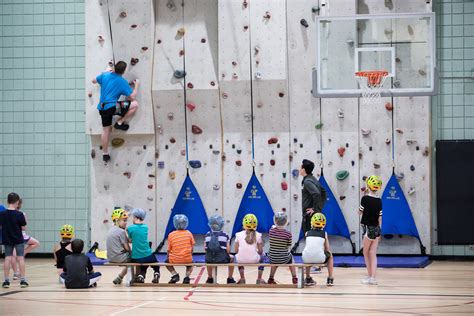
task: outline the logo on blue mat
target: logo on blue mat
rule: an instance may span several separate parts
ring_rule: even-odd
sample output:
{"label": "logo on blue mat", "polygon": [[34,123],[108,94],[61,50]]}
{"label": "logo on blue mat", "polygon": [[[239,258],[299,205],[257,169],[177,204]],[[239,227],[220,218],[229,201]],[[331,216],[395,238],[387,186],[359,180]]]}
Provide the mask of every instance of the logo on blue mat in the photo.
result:
{"label": "logo on blue mat", "polygon": [[398,200],[401,198],[397,195],[397,191],[395,187],[396,186],[391,186],[389,192],[389,196],[388,194],[387,199],[394,200]]}
{"label": "logo on blue mat", "polygon": [[257,187],[254,185],[253,184],[251,191],[250,189],[251,194],[252,195],[247,198],[256,199],[261,199],[261,196],[256,194],[258,193],[258,191]]}
{"label": "logo on blue mat", "polygon": [[194,200],[194,197],[191,197],[192,193],[189,187],[186,187],[186,191],[185,189],[183,200]]}

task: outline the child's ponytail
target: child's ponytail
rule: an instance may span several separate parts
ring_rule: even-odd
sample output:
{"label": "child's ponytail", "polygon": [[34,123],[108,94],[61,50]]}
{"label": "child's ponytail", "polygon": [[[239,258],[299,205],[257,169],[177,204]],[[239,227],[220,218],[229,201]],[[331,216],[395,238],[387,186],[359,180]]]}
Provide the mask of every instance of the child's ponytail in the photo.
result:
{"label": "child's ponytail", "polygon": [[246,234],[245,241],[250,245],[254,244],[256,241],[256,231],[254,230],[246,230]]}

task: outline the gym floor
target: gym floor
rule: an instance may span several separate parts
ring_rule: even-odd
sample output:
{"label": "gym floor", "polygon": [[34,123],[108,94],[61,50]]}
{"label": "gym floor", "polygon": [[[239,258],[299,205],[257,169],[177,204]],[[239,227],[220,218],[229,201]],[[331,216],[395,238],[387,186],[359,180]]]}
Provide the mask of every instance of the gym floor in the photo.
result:
{"label": "gym floor", "polygon": [[[423,269],[378,269],[378,286],[362,285],[359,280],[365,275],[365,268],[335,268],[335,286],[328,288],[325,284],[327,272],[324,268],[322,274],[312,275],[318,284],[314,287],[302,289],[255,288],[237,288],[183,287],[137,287],[113,286],[112,281],[120,269],[115,267],[95,267],[96,271],[102,272],[103,276],[96,288],[85,290],[66,290],[60,283],[51,259],[27,259],[27,275],[30,287],[26,289],[20,289],[18,281],[14,281],[9,289],[0,289],[0,315],[26,314],[43,315],[129,315],[138,314],[142,315],[218,315],[249,315],[257,313],[261,315],[317,313],[318,314],[374,315],[379,314],[392,315],[474,314],[474,262],[435,261]],[[191,284],[204,283],[207,276],[205,269],[194,268]],[[285,283],[291,283],[291,275],[287,269],[278,269],[275,280]],[[257,274],[257,269],[246,269],[247,283],[254,282]],[[218,278],[218,283],[225,283],[227,272],[220,268]],[[160,282],[167,283],[171,275],[163,268]],[[151,282],[152,270],[149,269],[147,282]],[[177,269],[182,277],[184,269]],[[265,271],[264,277],[268,278],[269,271]]]}

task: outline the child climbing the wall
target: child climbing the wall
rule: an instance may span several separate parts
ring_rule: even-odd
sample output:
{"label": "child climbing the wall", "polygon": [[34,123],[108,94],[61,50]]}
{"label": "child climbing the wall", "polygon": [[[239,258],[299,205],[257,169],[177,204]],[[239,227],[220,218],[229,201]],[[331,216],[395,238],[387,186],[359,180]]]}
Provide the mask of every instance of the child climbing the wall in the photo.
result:
{"label": "child climbing the wall", "polygon": [[363,230],[363,254],[368,273],[367,277],[361,280],[362,284],[377,285],[376,275],[377,259],[376,253],[381,234],[382,216],[382,200],[376,193],[382,188],[382,182],[380,176],[373,175],[367,178],[366,183],[367,188],[366,193],[361,199],[359,211],[362,216],[361,223]]}
{"label": "child climbing the wall", "polygon": [[[137,91],[139,83],[137,79],[133,81],[133,89],[126,80],[122,77],[127,67],[127,62],[120,61],[115,64],[113,71],[107,71],[99,75],[91,81],[100,85],[100,101],[97,107],[102,120],[103,132],[101,137],[103,153],[103,161],[107,163],[110,159],[110,155],[108,151],[109,138],[112,128],[112,121],[114,114],[120,117],[113,126],[117,129],[125,131],[129,129],[129,126],[126,122],[130,120],[138,108],[138,102],[136,101]],[[118,101],[122,95],[126,96],[128,100]]]}
{"label": "child climbing the wall", "polygon": [[58,270],[58,274],[61,274],[63,271],[65,260],[68,255],[72,254],[71,243],[74,236],[74,226],[66,224],[61,227],[60,232],[61,241],[54,247],[53,252],[54,258],[56,262],[56,267]]}
{"label": "child climbing the wall", "polygon": [[[287,230],[285,228],[288,222],[288,218],[286,213],[280,211],[274,214],[274,226],[272,226],[269,232],[269,241],[270,247],[268,255],[271,264],[289,264],[293,263],[293,258],[290,252],[290,248],[292,243],[292,234]],[[268,284],[277,284],[274,279],[275,274],[278,267],[276,266],[271,267],[270,274],[268,281]],[[297,285],[298,279],[296,273],[295,267],[289,267],[292,277],[292,283]]]}
{"label": "child climbing the wall", "polygon": [[[244,216],[242,224],[243,224],[243,231],[236,233],[235,242],[235,263],[263,263],[265,259],[263,251],[263,245],[262,234],[257,232],[256,229],[258,225],[258,218],[253,214],[250,213]],[[256,284],[266,284],[262,277],[264,269],[261,265],[258,269],[258,274]],[[240,279],[237,284],[244,284],[246,283],[244,271],[244,266],[239,266]]]}
{"label": "child climbing the wall", "polygon": [[94,272],[90,258],[82,253],[84,245],[83,239],[74,239],[71,243],[72,254],[67,256],[64,263],[63,272],[60,276],[67,289],[76,289],[87,288],[98,285],[96,284],[101,277],[101,272]]}
{"label": "child climbing the wall", "polygon": [[[131,259],[130,256],[131,249],[128,242],[128,237],[126,231],[128,216],[127,212],[122,209],[114,209],[111,216],[114,226],[108,231],[106,239],[107,257],[110,262],[115,263],[119,263],[130,262]],[[125,275],[127,274],[127,269],[125,266],[118,275],[113,281],[114,284],[117,285],[121,284]]]}
{"label": "child climbing the wall", "polygon": [[[168,235],[168,257],[165,261],[168,263],[182,264],[193,263],[193,248],[195,241],[191,232],[185,229],[188,227],[189,221],[186,215],[178,214],[173,217],[173,224],[176,230],[172,232]],[[173,275],[168,283],[173,284],[177,283],[180,279],[180,277],[173,266],[167,266],[168,271]],[[183,280],[183,284],[190,284],[190,276],[194,266],[186,266],[186,274]]]}
{"label": "child climbing the wall", "polygon": [[[210,217],[208,223],[211,230],[206,234],[204,246],[205,250],[205,259],[206,263],[211,263],[215,264],[224,263],[232,263],[234,258],[230,253],[230,238],[226,233],[222,231],[224,224],[224,219],[219,215],[215,214]],[[235,284],[236,282],[233,277],[234,266],[229,266],[228,271],[227,284]],[[214,283],[214,279],[212,273],[213,267],[207,267],[208,277],[205,283]]]}
{"label": "child climbing the wall", "polygon": [[[320,213],[315,213],[311,218],[311,229],[306,232],[305,243],[305,247],[302,253],[302,258],[304,263],[322,264],[321,263],[327,264],[328,271],[327,286],[333,286],[334,280],[333,276],[334,268],[334,262],[332,254],[330,250],[329,242],[327,233],[323,230],[326,225],[326,218],[324,214]],[[306,267],[306,273],[305,286],[311,286],[317,284],[312,278],[310,274],[311,272],[311,267]]]}
{"label": "child climbing the wall", "polygon": [[[136,208],[132,210],[133,224],[127,228],[127,232],[132,244],[131,262],[140,263],[153,263],[158,262],[150,247],[148,239],[148,225],[144,224],[144,221],[146,217],[146,212],[140,208]],[[146,271],[149,266],[139,266],[137,269],[137,274],[135,278],[135,283],[144,283],[146,275]],[[160,274],[160,270],[159,266],[151,266],[154,271],[153,283],[159,283]]]}

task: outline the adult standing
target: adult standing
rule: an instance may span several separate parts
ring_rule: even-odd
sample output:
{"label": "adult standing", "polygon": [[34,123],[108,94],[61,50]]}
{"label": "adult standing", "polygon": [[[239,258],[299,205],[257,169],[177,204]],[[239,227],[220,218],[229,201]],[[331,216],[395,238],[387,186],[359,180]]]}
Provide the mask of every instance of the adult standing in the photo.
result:
{"label": "adult standing", "polygon": [[311,229],[311,218],[314,213],[321,213],[327,198],[326,190],[322,187],[319,181],[314,177],[312,173],[315,166],[313,162],[304,158],[300,170],[300,175],[303,176],[302,185],[302,213],[303,217],[302,224],[302,228],[305,234],[309,230]]}
{"label": "adult standing", "polygon": [[[136,99],[138,84],[138,80],[133,80],[133,89],[127,81],[122,77],[127,67],[127,62],[120,61],[115,64],[113,71],[108,71],[101,74],[92,80],[93,84],[97,83],[101,86],[100,95],[100,101],[97,107],[99,111],[102,120],[103,132],[101,137],[103,153],[103,161],[107,163],[110,159],[108,148],[109,137],[112,129],[112,119],[115,114],[121,117],[114,123],[114,128],[125,131],[129,129],[129,125],[126,123],[134,114],[138,107],[138,103]],[[128,99],[124,101],[118,101],[123,94]]]}

